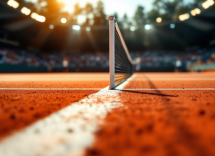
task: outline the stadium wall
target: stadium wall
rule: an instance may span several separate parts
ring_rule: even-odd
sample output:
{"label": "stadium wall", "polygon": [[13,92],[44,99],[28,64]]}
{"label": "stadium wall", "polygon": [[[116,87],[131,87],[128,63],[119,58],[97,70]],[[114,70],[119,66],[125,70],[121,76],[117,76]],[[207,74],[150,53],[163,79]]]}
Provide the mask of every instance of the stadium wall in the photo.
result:
{"label": "stadium wall", "polygon": [[0,72],[46,72],[49,70],[45,67],[34,67],[22,65],[14,65],[0,64]]}
{"label": "stadium wall", "polygon": [[[54,69],[50,70],[46,67],[34,67],[22,65],[12,65],[4,64],[0,64],[0,71],[1,73],[14,72],[14,73],[17,72],[30,72],[28,73],[33,72],[62,72],[63,70],[63,68],[62,67],[56,68],[52,68]],[[109,70],[109,68],[69,68],[69,72],[108,72]]]}
{"label": "stadium wall", "polygon": [[[28,73],[35,72],[62,72],[63,70],[63,68],[61,67],[56,67],[52,69],[51,70],[46,67],[34,67],[22,65],[14,65],[0,64],[0,71],[1,73],[14,72],[30,72]],[[140,72],[174,72],[175,68],[174,66],[170,66],[154,67],[142,66]],[[109,68],[75,68],[71,68],[70,66],[69,71],[70,72],[109,72]],[[183,71],[185,71],[184,69]]]}
{"label": "stadium wall", "polygon": [[211,71],[215,71],[215,65],[213,62],[212,64],[208,64],[196,65],[190,67],[189,70],[195,72],[200,72]]}

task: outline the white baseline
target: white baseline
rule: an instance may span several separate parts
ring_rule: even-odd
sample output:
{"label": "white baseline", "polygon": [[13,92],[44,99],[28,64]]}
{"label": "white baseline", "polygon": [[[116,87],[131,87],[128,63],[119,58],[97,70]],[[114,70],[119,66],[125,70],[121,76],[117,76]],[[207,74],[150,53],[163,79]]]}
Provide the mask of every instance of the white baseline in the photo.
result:
{"label": "white baseline", "polygon": [[[120,101],[119,95],[120,91],[114,90],[108,90],[108,87],[104,89],[83,99],[78,102],[72,104],[64,109],[57,112],[44,119],[39,121],[24,129],[8,137],[0,142],[0,156],[36,156],[40,155],[45,156],[80,156],[84,154],[86,148],[93,144],[95,139],[94,133],[99,129],[99,125],[110,111],[115,108],[123,106]],[[133,76],[125,82],[117,88],[123,89],[124,87],[134,76]]]}

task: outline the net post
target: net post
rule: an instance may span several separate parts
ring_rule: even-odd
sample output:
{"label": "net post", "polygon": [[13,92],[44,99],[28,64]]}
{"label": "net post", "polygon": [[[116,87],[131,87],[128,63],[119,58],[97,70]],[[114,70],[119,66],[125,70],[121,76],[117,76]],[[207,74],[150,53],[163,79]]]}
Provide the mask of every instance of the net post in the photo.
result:
{"label": "net post", "polygon": [[110,90],[115,88],[115,18],[114,16],[110,16],[109,19],[109,71],[110,77],[109,88]]}

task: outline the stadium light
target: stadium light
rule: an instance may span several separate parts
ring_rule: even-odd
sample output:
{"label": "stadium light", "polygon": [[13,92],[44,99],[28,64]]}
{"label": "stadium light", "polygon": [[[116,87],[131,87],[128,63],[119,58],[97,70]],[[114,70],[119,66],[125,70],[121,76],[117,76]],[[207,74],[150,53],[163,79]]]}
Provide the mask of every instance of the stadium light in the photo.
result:
{"label": "stadium light", "polygon": [[51,29],[54,29],[54,25],[50,24],[52,25],[49,25],[50,30]]}
{"label": "stadium light", "polygon": [[195,9],[196,13],[196,14],[200,14],[201,12],[202,11],[198,8]]}
{"label": "stadium light", "polygon": [[207,9],[214,4],[214,1],[212,0],[209,0],[205,1],[203,4],[202,2],[202,7],[205,9]]}
{"label": "stadium light", "polygon": [[79,31],[81,28],[79,25],[74,25],[73,24],[72,29],[75,30]]}
{"label": "stadium light", "polygon": [[39,15],[36,13],[32,13],[31,16],[31,18],[36,20],[36,19]]}
{"label": "stadium light", "polygon": [[80,25],[85,23],[86,21],[86,16],[82,15],[78,15],[77,18],[77,24],[79,24]]}
{"label": "stadium light", "polygon": [[162,22],[162,18],[160,17],[159,16],[156,20],[157,23],[161,23]]}
{"label": "stadium light", "polygon": [[40,22],[45,22],[46,18],[45,17],[40,15],[36,13],[32,13],[31,16],[31,18],[36,20]]}
{"label": "stadium light", "polygon": [[37,20],[40,22],[45,22],[46,18],[43,16],[39,16],[39,18]]}
{"label": "stadium light", "polygon": [[195,10],[191,10],[191,14],[192,16],[196,16],[196,14]]}
{"label": "stadium light", "polygon": [[91,28],[90,27],[86,27],[86,31],[89,31],[87,32],[91,31]]}
{"label": "stadium light", "polygon": [[130,29],[130,31],[135,31],[135,27],[133,26],[131,26]]}
{"label": "stadium light", "polygon": [[209,7],[209,3],[208,5],[207,1],[203,3],[202,2],[202,6],[204,9],[208,9]]}
{"label": "stadium light", "polygon": [[147,30],[151,29],[151,27],[148,23],[146,26],[145,24],[145,29]]}
{"label": "stadium light", "polygon": [[19,7],[19,3],[17,1],[13,0],[9,0],[7,3],[7,4],[15,9],[17,9]]}
{"label": "stadium light", "polygon": [[214,2],[213,0],[208,0],[206,1],[210,7],[211,6],[215,3]]}
{"label": "stadium light", "polygon": [[194,16],[195,16],[201,13],[201,10],[198,8],[194,8],[196,9],[191,10],[191,15]]}
{"label": "stadium light", "polygon": [[179,16],[179,19],[180,21],[184,21],[190,18],[190,16],[187,12],[186,14],[183,14]]}
{"label": "stadium light", "polygon": [[66,18],[62,18],[61,21],[61,23],[65,24],[66,22],[67,24],[67,19]]}
{"label": "stadium light", "polygon": [[175,24],[173,22],[171,25],[170,23],[170,28],[173,29],[175,28]]}
{"label": "stadium light", "polygon": [[31,10],[25,7],[24,6],[21,10],[22,13],[26,15],[29,15],[31,12]]}

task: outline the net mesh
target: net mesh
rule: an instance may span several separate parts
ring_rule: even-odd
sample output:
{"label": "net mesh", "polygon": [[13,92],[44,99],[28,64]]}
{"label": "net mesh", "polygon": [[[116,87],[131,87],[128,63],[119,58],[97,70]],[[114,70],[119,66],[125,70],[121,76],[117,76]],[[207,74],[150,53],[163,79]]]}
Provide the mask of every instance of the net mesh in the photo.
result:
{"label": "net mesh", "polygon": [[131,76],[133,74],[134,70],[134,66],[129,60],[125,50],[123,47],[123,45],[120,39],[119,34],[118,35],[116,28],[115,30],[115,86],[119,85],[121,83]]}

